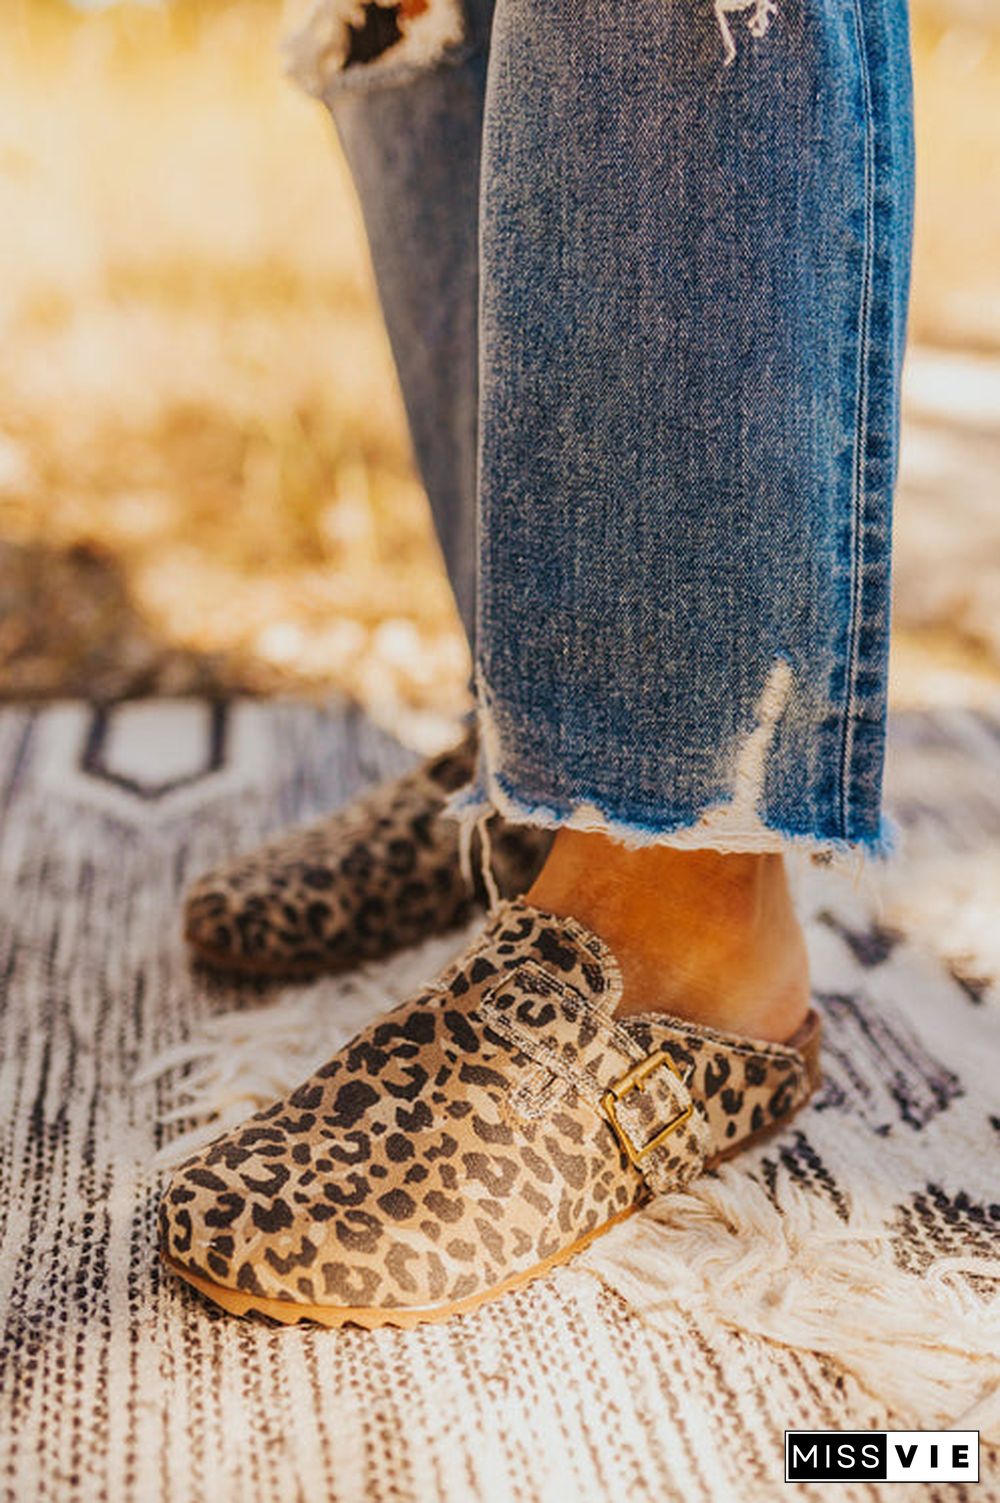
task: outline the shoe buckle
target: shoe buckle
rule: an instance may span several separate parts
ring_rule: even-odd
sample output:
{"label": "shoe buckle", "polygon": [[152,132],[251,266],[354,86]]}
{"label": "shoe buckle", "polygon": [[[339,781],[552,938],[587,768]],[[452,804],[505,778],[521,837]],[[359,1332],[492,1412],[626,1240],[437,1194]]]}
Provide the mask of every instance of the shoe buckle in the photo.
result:
{"label": "shoe buckle", "polygon": [[667,1137],[686,1122],[692,1115],[694,1108],[691,1102],[662,1127],[640,1148],[634,1144],[627,1129],[618,1117],[618,1104],[633,1090],[645,1090],[648,1077],[661,1067],[666,1067],[682,1083],[682,1077],[676,1064],[666,1052],[660,1052],[649,1056],[635,1065],[603,1093],[601,1105],[619,1143],[632,1165],[638,1167],[642,1160],[662,1144]]}

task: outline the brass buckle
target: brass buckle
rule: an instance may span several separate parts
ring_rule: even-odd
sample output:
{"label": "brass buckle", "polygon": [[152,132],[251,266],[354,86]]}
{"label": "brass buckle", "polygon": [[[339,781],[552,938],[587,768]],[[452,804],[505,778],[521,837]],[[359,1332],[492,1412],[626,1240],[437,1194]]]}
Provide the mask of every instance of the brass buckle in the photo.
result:
{"label": "brass buckle", "polygon": [[633,1090],[644,1090],[646,1078],[662,1066],[668,1068],[680,1082],[682,1078],[675,1063],[667,1053],[660,1052],[641,1061],[603,1093],[601,1104],[619,1142],[633,1166],[638,1166],[640,1161],[662,1144],[665,1139],[692,1116],[693,1102],[682,1110],[640,1148],[636,1148],[627,1130],[619,1120],[617,1112],[618,1103]]}

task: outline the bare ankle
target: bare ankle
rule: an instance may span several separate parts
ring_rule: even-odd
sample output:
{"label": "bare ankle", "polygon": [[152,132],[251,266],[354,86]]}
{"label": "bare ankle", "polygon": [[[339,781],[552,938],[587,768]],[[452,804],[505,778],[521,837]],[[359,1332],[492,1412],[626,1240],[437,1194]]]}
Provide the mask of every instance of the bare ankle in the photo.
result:
{"label": "bare ankle", "polygon": [[622,971],[624,986],[621,1013],[666,1010],[712,1026],[772,1040],[787,1039],[802,1022],[808,1009],[808,963],[803,933],[793,908],[782,856],[680,851],[660,845],[631,850],[603,835],[562,830],[528,898],[547,911],[576,917],[600,935],[614,952]]}

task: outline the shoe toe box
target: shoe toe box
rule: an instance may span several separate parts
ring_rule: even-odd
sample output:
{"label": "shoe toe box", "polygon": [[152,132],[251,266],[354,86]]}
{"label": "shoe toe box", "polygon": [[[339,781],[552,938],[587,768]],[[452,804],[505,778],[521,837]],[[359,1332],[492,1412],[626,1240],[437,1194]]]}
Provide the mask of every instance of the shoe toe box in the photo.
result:
{"label": "shoe toe box", "polygon": [[275,853],[266,859],[232,863],[207,874],[190,887],[184,906],[183,925],[185,938],[200,959],[249,970],[308,971],[335,963],[345,940],[346,929],[336,872],[329,867]]}

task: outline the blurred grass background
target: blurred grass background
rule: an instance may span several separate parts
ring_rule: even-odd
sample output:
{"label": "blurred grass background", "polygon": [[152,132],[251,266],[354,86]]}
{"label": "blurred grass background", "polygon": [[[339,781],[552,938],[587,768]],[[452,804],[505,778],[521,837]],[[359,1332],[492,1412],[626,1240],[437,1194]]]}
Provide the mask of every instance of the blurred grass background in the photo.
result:
{"label": "blurred grass background", "polygon": [[[416,745],[435,745],[463,701],[467,662],[409,452],[391,361],[379,317],[352,189],[324,112],[283,78],[276,50],[281,14],[271,0],[176,0],[166,8],[125,4],[83,13],[58,0],[2,0],[0,29],[0,697],[345,690]],[[992,694],[1000,664],[1000,14],[976,0],[918,0],[913,16],[918,119],[919,189],[903,483],[898,506],[894,699],[908,703]]]}

